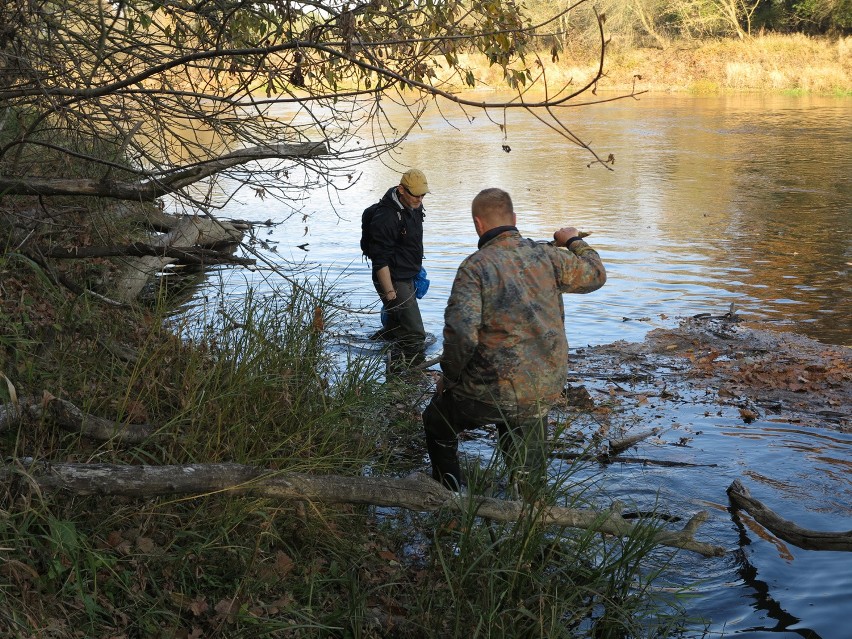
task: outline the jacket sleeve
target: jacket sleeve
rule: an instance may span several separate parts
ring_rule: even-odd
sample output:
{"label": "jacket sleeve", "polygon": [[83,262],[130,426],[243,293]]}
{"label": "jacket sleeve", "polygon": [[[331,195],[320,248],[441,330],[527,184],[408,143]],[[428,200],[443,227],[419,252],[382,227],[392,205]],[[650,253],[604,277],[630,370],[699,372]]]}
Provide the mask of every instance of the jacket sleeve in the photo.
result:
{"label": "jacket sleeve", "polygon": [[583,240],[572,242],[571,249],[561,248],[550,248],[555,257],[554,262],[559,290],[563,293],[590,293],[602,287],[606,281],[606,271],[598,253]]}
{"label": "jacket sleeve", "polygon": [[441,360],[441,368],[444,375],[450,383],[459,381],[462,373],[474,355],[479,342],[479,334],[482,324],[482,287],[480,279],[463,262],[456,275],[445,312],[445,324],[443,336],[443,354]]}
{"label": "jacket sleeve", "polygon": [[370,227],[370,255],[372,259],[374,271],[386,266],[392,266],[393,259],[399,234],[399,219],[396,211],[388,207],[378,209],[373,217]]}

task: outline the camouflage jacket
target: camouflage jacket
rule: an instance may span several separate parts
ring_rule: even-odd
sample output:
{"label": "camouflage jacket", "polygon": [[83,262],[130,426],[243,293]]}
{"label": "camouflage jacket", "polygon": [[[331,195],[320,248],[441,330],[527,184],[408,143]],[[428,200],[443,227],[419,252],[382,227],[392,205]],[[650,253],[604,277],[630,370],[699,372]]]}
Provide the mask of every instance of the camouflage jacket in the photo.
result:
{"label": "camouflage jacket", "polygon": [[444,346],[441,364],[446,386],[459,396],[495,405],[508,412],[546,412],[563,389],[567,371],[568,344],[565,331],[562,293],[587,293],[599,289],[606,282],[606,272],[598,254],[583,241],[574,241],[570,250],[539,243],[523,238],[514,227],[509,227],[463,261],[458,270],[445,313]]}

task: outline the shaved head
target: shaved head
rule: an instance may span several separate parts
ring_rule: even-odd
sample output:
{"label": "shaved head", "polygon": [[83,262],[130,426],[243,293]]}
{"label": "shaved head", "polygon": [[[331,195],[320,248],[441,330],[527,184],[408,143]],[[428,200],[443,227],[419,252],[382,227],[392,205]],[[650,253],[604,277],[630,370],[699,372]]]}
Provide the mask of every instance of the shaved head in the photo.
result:
{"label": "shaved head", "polygon": [[501,226],[514,225],[516,220],[510,195],[504,190],[497,188],[489,188],[479,192],[472,202],[472,215],[483,227],[483,232]]}

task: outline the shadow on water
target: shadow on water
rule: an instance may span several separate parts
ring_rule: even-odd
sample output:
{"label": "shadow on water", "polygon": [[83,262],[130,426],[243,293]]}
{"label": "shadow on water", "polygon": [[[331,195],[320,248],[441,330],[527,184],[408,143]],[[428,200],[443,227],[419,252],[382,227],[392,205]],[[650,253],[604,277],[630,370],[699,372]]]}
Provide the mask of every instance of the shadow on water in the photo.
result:
{"label": "shadow on water", "polygon": [[746,529],[737,513],[732,510],[731,515],[739,532],[739,544],[741,548],[733,553],[738,567],[737,572],[746,587],[754,590],[751,607],[756,611],[765,611],[768,617],[777,621],[777,625],[771,628],[765,627],[757,627],[747,628],[737,634],[752,632],[782,632],[794,634],[806,639],[825,639],[815,631],[808,629],[794,628],[801,620],[786,611],[780,602],[773,598],[770,592],[770,587],[768,583],[758,578],[758,569],[750,563],[743,548],[751,543],[747,534]]}

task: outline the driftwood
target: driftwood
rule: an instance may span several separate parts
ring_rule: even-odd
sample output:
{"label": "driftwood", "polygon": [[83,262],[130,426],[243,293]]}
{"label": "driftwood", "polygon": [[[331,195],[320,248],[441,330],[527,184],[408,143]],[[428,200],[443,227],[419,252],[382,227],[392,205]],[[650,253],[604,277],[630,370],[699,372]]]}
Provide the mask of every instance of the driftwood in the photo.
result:
{"label": "driftwood", "polygon": [[621,456],[620,453],[649,437],[658,434],[661,429],[654,428],[649,431],[642,432],[619,439],[610,439],[606,448],[598,452],[587,451],[579,452],[571,452],[559,450],[554,450],[549,454],[556,458],[570,460],[584,460],[595,461],[601,464],[620,463],[635,463],[645,465],[653,465],[667,467],[715,467],[717,464],[698,464],[694,463]]}
{"label": "driftwood", "polygon": [[255,265],[257,260],[234,256],[215,249],[193,246],[178,248],[171,246],[161,246],[148,244],[140,242],[135,242],[119,246],[98,246],[78,247],[71,249],[55,249],[43,253],[44,257],[59,259],[70,259],[100,257],[145,257],[149,256],[173,258],[182,262],[201,265],[232,264],[247,266]]}
{"label": "driftwood", "polygon": [[801,548],[811,550],[852,551],[852,530],[835,532],[809,530],[781,517],[758,500],[752,497],[749,491],[739,480],[735,480],[727,489],[727,493],[734,507],[744,510],[750,514],[756,521],[780,539]]}
{"label": "driftwood", "polygon": [[117,280],[115,297],[122,301],[131,302],[139,295],[149,280],[162,271],[169,265],[178,261],[178,257],[173,257],[174,249],[178,249],[197,246],[201,247],[240,242],[242,238],[242,232],[227,223],[204,217],[185,217],[176,228],[154,241],[152,245],[160,250],[160,254],[129,259],[123,274]]}
{"label": "driftwood", "polygon": [[620,463],[629,463],[655,466],[676,468],[705,467],[717,467],[717,464],[701,464],[689,462],[683,462],[668,460],[659,460],[647,458],[636,457],[614,456],[610,455],[607,451],[595,454],[587,452],[580,452],[576,453],[563,451],[555,451],[550,453],[554,458],[569,460],[584,460],[595,461],[601,464]]}
{"label": "driftwood", "polygon": [[274,144],[243,149],[226,154],[208,162],[177,170],[157,177],[136,182],[120,182],[112,180],[72,178],[46,178],[38,176],[12,177],[0,176],[0,192],[11,195],[74,196],[90,196],[135,201],[151,201],[232,167],[261,159],[298,157],[303,158],[319,157],[329,154],[325,142],[290,143]]}
{"label": "driftwood", "polygon": [[[423,474],[414,474],[404,478],[313,475],[267,470],[239,464],[206,464],[162,466],[54,463],[31,463],[21,466],[0,466],[0,481],[29,480],[45,491],[66,491],[79,495],[109,495],[145,497],[185,494],[205,495],[217,492],[275,499],[357,504],[404,508],[419,511],[435,511],[446,507],[459,512],[474,511],[476,515],[503,522],[516,521],[529,514],[529,506],[522,502],[453,493]],[[620,503],[608,511],[601,511],[556,507],[546,508],[535,514],[542,524],[587,529],[615,536],[628,536],[637,526],[620,516]],[[707,556],[722,556],[724,548],[695,540],[694,535],[698,527],[709,516],[705,510],[695,515],[681,531],[658,531],[655,540],[661,545],[689,550]]]}
{"label": "driftwood", "polygon": [[657,428],[653,428],[649,431],[642,432],[619,439],[610,439],[606,453],[610,457],[618,455],[638,443],[652,436],[659,434],[661,429]]}
{"label": "driftwood", "polygon": [[45,419],[57,424],[64,430],[82,435],[100,441],[115,441],[133,444],[142,442],[149,438],[155,430],[153,426],[145,424],[122,424],[86,413],[70,402],[45,393],[43,398],[22,398],[14,402],[0,406],[0,432],[8,430],[20,423],[25,418],[38,420]]}

